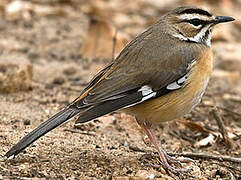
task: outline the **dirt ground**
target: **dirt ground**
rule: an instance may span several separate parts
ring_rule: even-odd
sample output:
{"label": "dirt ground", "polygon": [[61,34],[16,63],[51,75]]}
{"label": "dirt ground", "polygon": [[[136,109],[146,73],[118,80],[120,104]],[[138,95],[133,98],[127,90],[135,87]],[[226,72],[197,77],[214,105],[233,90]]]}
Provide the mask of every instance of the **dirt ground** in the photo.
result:
{"label": "dirt ground", "polygon": [[[136,123],[134,118],[119,112],[113,113],[77,127],[74,126],[74,120],[53,130],[37,141],[12,160],[6,160],[3,156],[18,140],[77,97],[88,82],[108,61],[100,58],[83,58],[81,48],[88,33],[90,15],[83,12],[88,10],[88,3],[84,6],[82,1],[69,1],[43,1],[46,3],[32,2],[42,7],[59,8],[50,12],[40,13],[31,8],[14,14],[6,14],[7,10],[1,11],[13,1],[4,1],[0,8],[0,62],[20,60],[26,60],[33,66],[33,78],[28,90],[11,93],[0,93],[0,158],[0,179],[137,179],[226,179],[241,179],[241,163],[233,162],[226,160],[216,160],[206,157],[191,157],[196,161],[192,163],[182,163],[182,167],[192,169],[190,173],[178,177],[173,174],[167,174],[162,167],[152,167],[147,164],[160,164],[158,160],[150,155],[155,151]],[[218,3],[226,3],[226,8],[220,5],[216,5],[208,2],[202,6],[209,8],[213,13],[235,17],[237,22],[218,26],[214,36],[213,47],[215,64],[213,75],[202,101],[190,114],[176,121],[162,124],[154,128],[161,145],[167,152],[180,153],[188,153],[241,158],[241,82],[240,78],[241,68],[241,17],[239,1],[233,1],[225,0]],[[121,6],[119,11],[115,11],[116,6],[113,5],[113,11],[133,18],[135,22],[129,26],[130,21],[125,22],[112,20],[116,26],[120,25],[123,31],[131,37],[142,31],[153,21],[152,16],[157,17],[180,4],[180,2],[161,4],[159,8],[153,1],[144,9],[135,9],[134,2],[140,6],[140,2],[134,1],[129,5]],[[228,140],[225,141],[215,119],[216,115],[222,119],[228,132]],[[185,1],[196,5],[196,1]],[[112,2],[103,1],[108,4]],[[99,7],[103,11],[103,6]]]}

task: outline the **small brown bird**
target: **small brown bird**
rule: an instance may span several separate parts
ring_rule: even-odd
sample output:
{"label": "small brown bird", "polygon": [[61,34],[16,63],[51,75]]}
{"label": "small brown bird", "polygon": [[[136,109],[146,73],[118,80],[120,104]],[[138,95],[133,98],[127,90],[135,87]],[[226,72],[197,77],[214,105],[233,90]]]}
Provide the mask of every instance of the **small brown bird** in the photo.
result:
{"label": "small brown bird", "polygon": [[195,7],[186,6],[177,8],[162,16],[158,21],[145,31],[132,40],[122,51],[117,58],[96,75],[90,82],[77,99],[76,99],[64,109],[46,121],[34,130],[24,137],[6,153],[6,157],[10,158],[15,156],[24,149],[36,140],[51,130],[65,122],[77,114],[79,117],[76,123],[84,123],[111,112],[121,109],[130,114],[136,117],[137,122],[143,129],[157,150],[164,168],[174,173],[183,172],[183,169],[176,169],[169,165],[168,161],[175,160],[161,149],[153,132],[150,126],[166,121],[173,120],[182,116],[189,112],[199,103],[206,88],[212,71],[212,60],[211,41],[212,29],[216,24],[232,21],[235,19],[227,16],[214,16],[205,10]]}

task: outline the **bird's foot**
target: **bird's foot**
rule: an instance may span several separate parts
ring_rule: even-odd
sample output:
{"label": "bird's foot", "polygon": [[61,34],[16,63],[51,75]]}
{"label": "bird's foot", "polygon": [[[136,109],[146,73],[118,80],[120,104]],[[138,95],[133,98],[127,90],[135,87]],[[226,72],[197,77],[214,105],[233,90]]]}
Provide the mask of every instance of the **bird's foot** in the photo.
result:
{"label": "bird's foot", "polygon": [[184,174],[188,173],[193,169],[189,168],[176,168],[172,166],[168,163],[167,163],[164,165],[161,161],[160,163],[162,164],[145,164],[148,166],[152,167],[156,169],[161,167],[165,167],[163,168],[167,171],[165,172],[171,172],[176,175]]}
{"label": "bird's foot", "polygon": [[[161,165],[155,164],[148,164],[148,166],[150,166],[154,168],[158,168],[162,166],[163,166],[166,171],[169,171],[177,175],[180,174],[185,174],[191,171],[191,169],[189,168],[176,168],[170,165],[169,163],[178,164],[180,167],[181,165],[181,163],[186,163],[193,162],[195,161],[189,158],[177,158],[169,155],[163,150],[161,150],[161,151],[163,155],[162,158],[159,154],[152,154],[153,157],[158,157],[160,160]],[[163,158],[164,155],[165,158]]]}
{"label": "bird's foot", "polygon": [[180,158],[179,158],[172,156],[168,155],[163,149],[162,152],[163,152],[165,156],[168,161],[168,162],[173,163],[175,163],[181,165],[181,163],[188,163],[193,162],[194,164],[195,161],[193,159],[184,157]]}

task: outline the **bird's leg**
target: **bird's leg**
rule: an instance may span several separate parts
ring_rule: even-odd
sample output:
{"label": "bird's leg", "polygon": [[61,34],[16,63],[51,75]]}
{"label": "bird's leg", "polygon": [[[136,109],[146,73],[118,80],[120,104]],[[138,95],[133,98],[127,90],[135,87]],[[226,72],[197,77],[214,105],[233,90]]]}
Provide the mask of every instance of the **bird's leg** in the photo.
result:
{"label": "bird's leg", "polygon": [[[168,170],[175,174],[184,173],[185,173],[191,170],[187,169],[177,169],[171,166],[168,162],[168,161],[173,162],[179,162],[180,164],[180,160],[179,160],[174,157],[169,156],[163,149],[161,149],[159,145],[156,137],[149,124],[148,126],[147,124],[138,122],[138,123],[142,128],[146,134],[157,150],[158,152],[158,154],[162,164],[166,170]],[[186,163],[186,160],[185,161]]]}

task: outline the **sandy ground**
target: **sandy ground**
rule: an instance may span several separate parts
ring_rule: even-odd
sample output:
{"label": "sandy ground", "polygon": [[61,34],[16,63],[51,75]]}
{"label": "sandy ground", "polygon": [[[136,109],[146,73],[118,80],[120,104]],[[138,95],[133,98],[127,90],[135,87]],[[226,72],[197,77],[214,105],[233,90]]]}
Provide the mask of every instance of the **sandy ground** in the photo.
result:
{"label": "sandy ground", "polygon": [[[0,60],[28,59],[33,66],[34,75],[31,87],[28,91],[24,91],[13,93],[0,93],[0,153],[2,157],[17,141],[45,120],[77,97],[93,75],[106,64],[106,60],[96,59],[87,60],[82,58],[80,50],[86,31],[88,23],[88,17],[80,12],[78,18],[63,16],[40,16],[36,15],[30,20],[21,19],[13,20],[0,19],[0,45],[1,49]],[[0,165],[0,179],[101,179],[146,179],[150,178],[161,179],[179,179],[175,175],[166,173],[162,168],[152,168],[146,164],[160,164],[156,158],[152,158],[150,154],[155,151],[136,123],[133,117],[117,112],[97,119],[91,122],[78,127],[74,127],[74,120],[50,132],[21,153],[14,160],[1,160]],[[215,71],[201,104],[192,111],[185,119],[197,123],[210,132],[208,133],[196,128],[188,128],[181,122],[171,122],[162,124],[154,130],[163,148],[170,152],[182,153],[186,152],[219,155],[241,158],[240,146],[241,142],[240,133],[241,123],[240,119],[241,105],[241,83],[240,79],[241,63],[240,56],[241,42],[235,39],[238,36],[234,36],[232,41],[228,41],[224,38],[213,43],[215,63]],[[183,167],[193,168],[189,175],[181,175],[182,179],[241,179],[241,163],[222,162],[209,159],[195,158],[195,163],[182,163]],[[234,135],[232,140],[233,144],[231,148],[226,146],[218,130],[217,123],[210,112],[214,105],[219,106],[218,111],[230,133]],[[203,146],[196,146],[200,141],[209,135],[216,133],[215,141]]]}

